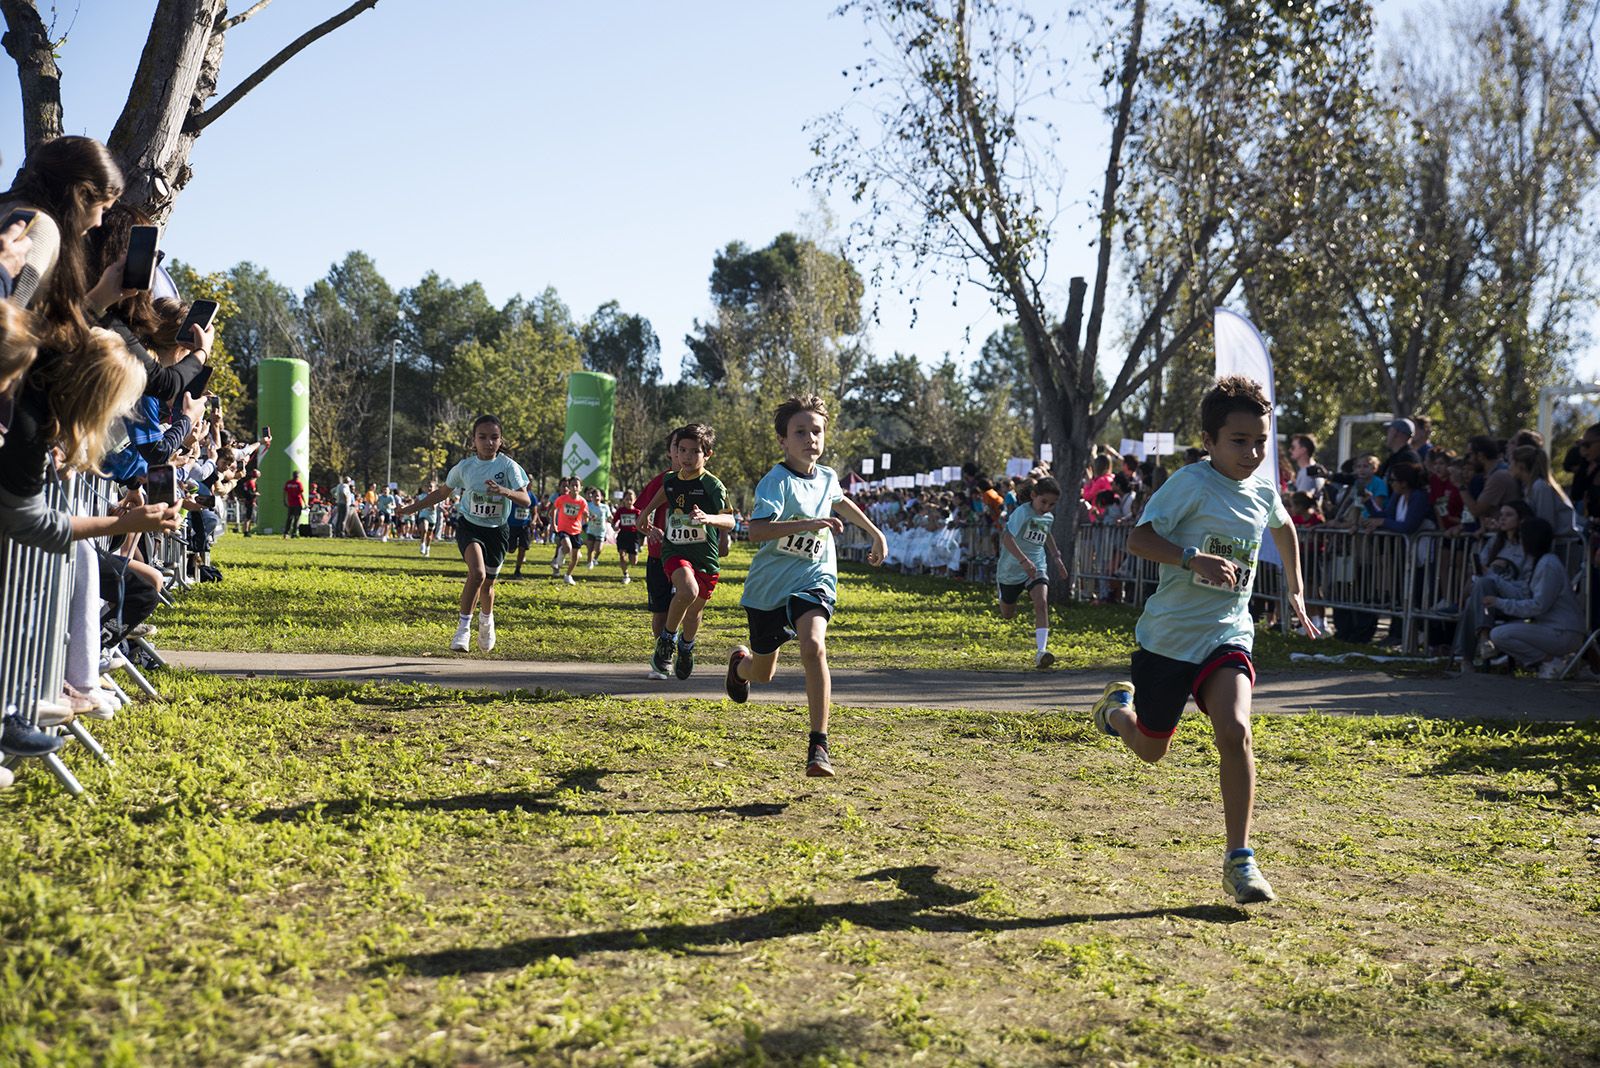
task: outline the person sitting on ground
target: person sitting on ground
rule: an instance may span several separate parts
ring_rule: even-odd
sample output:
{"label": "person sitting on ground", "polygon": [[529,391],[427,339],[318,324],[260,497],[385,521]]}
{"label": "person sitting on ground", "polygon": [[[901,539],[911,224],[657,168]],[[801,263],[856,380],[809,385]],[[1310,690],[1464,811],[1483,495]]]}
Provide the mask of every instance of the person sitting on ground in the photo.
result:
{"label": "person sitting on ground", "polygon": [[1491,667],[1508,667],[1513,663],[1525,669],[1538,669],[1542,677],[1554,677],[1564,665],[1559,658],[1573,654],[1584,641],[1583,610],[1569,580],[1563,559],[1553,549],[1556,534],[1548,521],[1536,516],[1522,523],[1522,545],[1533,568],[1527,597],[1484,596],[1484,605],[1513,620],[1494,627],[1489,636],[1492,645],[1503,654],[1489,662]]}
{"label": "person sitting on ground", "polygon": [[1521,542],[1521,530],[1524,523],[1534,515],[1526,502],[1518,500],[1506,503],[1491,522],[1495,530],[1494,536],[1485,540],[1475,559],[1475,567],[1479,572],[1468,584],[1461,600],[1461,607],[1456,628],[1454,653],[1460,658],[1462,673],[1471,673],[1476,663],[1485,663],[1494,655],[1488,636],[1496,621],[1494,613],[1484,602],[1485,597],[1524,598],[1530,593],[1526,555]]}

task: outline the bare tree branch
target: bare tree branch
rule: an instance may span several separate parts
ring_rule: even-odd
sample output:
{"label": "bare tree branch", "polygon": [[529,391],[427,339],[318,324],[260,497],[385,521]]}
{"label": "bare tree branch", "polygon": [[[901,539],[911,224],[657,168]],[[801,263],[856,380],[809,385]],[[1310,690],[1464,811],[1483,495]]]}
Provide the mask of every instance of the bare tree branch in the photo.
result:
{"label": "bare tree branch", "polygon": [[245,96],[290,59],[311,44],[376,6],[379,0],[356,0],[349,7],[309,30],[277,53],[210,108],[189,118],[184,127],[185,133],[198,134],[228,111]]}
{"label": "bare tree branch", "polygon": [[242,13],[224,20],[217,28],[217,32],[225,32],[247,21],[269,6],[272,0],[257,0],[259,1]]}

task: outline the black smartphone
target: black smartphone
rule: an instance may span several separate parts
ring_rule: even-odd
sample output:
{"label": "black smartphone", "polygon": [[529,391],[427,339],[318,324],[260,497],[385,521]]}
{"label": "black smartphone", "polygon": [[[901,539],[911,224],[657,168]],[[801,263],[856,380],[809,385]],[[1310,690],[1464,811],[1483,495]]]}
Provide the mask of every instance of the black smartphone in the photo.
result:
{"label": "black smartphone", "polygon": [[192,331],[195,325],[207,330],[213,325],[218,309],[218,301],[200,299],[194,301],[186,318],[180,327],[177,336],[179,343],[189,345],[193,337]]}
{"label": "black smartphone", "polygon": [[131,231],[122,284],[123,289],[148,290],[152,287],[157,260],[159,237],[159,228],[154,226],[133,226]]}
{"label": "black smartphone", "polygon": [[187,386],[186,393],[190,396],[198,398],[204,396],[209,379],[213,369],[211,364],[207,363]]}
{"label": "black smartphone", "polygon": [[12,210],[0,227],[0,232],[7,230],[20,221],[26,224],[23,231],[24,236],[31,227],[38,214],[37,210],[20,208]]}
{"label": "black smartphone", "polygon": [[170,464],[155,464],[148,468],[146,479],[147,496],[150,503],[166,505],[171,505],[177,502],[176,468]]}

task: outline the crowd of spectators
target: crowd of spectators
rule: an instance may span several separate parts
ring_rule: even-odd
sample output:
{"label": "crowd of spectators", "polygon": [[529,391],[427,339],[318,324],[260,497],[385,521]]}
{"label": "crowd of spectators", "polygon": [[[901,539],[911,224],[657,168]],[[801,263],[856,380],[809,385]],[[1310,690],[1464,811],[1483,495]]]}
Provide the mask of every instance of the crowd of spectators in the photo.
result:
{"label": "crowd of spectators", "polygon": [[[1588,428],[1560,462],[1569,484],[1561,486],[1541,435],[1525,429],[1505,440],[1473,435],[1459,453],[1432,443],[1429,419],[1395,419],[1385,426],[1384,455],[1360,454],[1331,469],[1318,463],[1318,442],[1307,433],[1289,436],[1277,475],[1285,504],[1297,529],[1324,531],[1308,544],[1316,552],[1307,569],[1313,595],[1335,604],[1359,587],[1370,597],[1403,598],[1407,565],[1416,571],[1411,588],[1418,606],[1426,596],[1427,624],[1415,628],[1418,651],[1459,659],[1462,671],[1524,669],[1556,674],[1584,641],[1591,619],[1600,619],[1600,605],[1581,603],[1582,590],[1600,600],[1600,583],[1584,571],[1600,571],[1600,423]],[[904,571],[980,579],[998,554],[997,531],[1036,479],[1050,473],[1042,465],[1023,477],[990,480],[969,463],[960,482],[905,489],[858,487],[857,498],[889,540],[887,564]],[[1166,471],[1156,460],[1124,456],[1101,444],[1083,472],[1078,527],[1133,526]],[[1102,578],[1087,586],[1088,599],[1113,602],[1135,597],[1134,560],[1117,548],[1119,541],[1090,534],[1079,538],[1078,562]],[[1396,647],[1405,639],[1400,613],[1388,619],[1358,607],[1334,607],[1331,631],[1345,642]],[[1423,535],[1404,558],[1377,550],[1383,536]],[[1174,459],[1186,464],[1205,460],[1204,451],[1192,447]],[[1276,607],[1269,595],[1258,600],[1258,612],[1269,621]],[[1445,567],[1445,557],[1468,562],[1464,574]],[[1600,655],[1590,654],[1588,667],[1600,669]],[[1443,549],[1428,542],[1446,538]]]}

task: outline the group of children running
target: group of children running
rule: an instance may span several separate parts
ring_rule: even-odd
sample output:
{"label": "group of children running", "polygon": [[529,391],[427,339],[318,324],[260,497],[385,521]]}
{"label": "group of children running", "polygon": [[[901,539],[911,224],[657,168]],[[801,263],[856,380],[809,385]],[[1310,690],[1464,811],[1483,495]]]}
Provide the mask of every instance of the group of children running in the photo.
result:
{"label": "group of children running", "polygon": [[[1248,844],[1256,785],[1250,727],[1253,626],[1248,608],[1263,531],[1270,531],[1281,558],[1291,608],[1308,636],[1318,636],[1305,610],[1296,536],[1273,482],[1257,473],[1266,455],[1271,409],[1258,383],[1234,376],[1219,381],[1201,402],[1201,424],[1209,459],[1181,468],[1152,495],[1127,545],[1130,552],[1160,564],[1160,581],[1138,621],[1130,678],[1109,684],[1091,711],[1095,725],[1149,763],[1163,758],[1190,697],[1210,721],[1218,750],[1227,847],[1223,864],[1223,884],[1240,904],[1274,899]],[[883,533],[842,490],[836,471],[818,463],[825,446],[829,413],[820,397],[805,394],[787,399],[773,414],[781,458],[756,485],[747,533],[754,552],[741,597],[750,637],[728,656],[725,689],[733,702],[747,702],[751,688],[773,680],[781,647],[796,639],[805,676],[810,723],[805,766],[807,777],[834,776],[828,742],[831,690],[825,637],[838,600],[836,539],[848,521],[871,538],[867,562],[880,565],[887,551]],[[703,423],[675,428],[669,440],[670,466],[612,512],[593,488],[585,495],[577,479],[566,479],[550,507],[558,533],[553,575],[565,557],[567,583],[583,551],[592,565],[609,523],[616,531],[626,583],[642,546],[646,551],[646,588],[655,642],[648,669],[652,679],[690,678],[704,609],[718,585],[725,535],[735,523],[726,486],[705,468],[714,453],[715,433]],[[443,486],[398,509],[401,516],[460,494],[456,540],[468,568],[452,650],[466,651],[476,606],[480,649],[494,648],[494,581],[510,546],[517,544],[519,569],[529,543],[513,531],[512,515],[530,507],[527,474],[500,450],[500,423],[486,414],[473,425],[474,454],[455,465]],[[1042,477],[1011,515],[1002,535],[997,590],[1002,618],[1011,619],[1025,594],[1034,609],[1037,667],[1050,667],[1047,561],[1066,572],[1050,530],[1062,489],[1054,479]]]}

